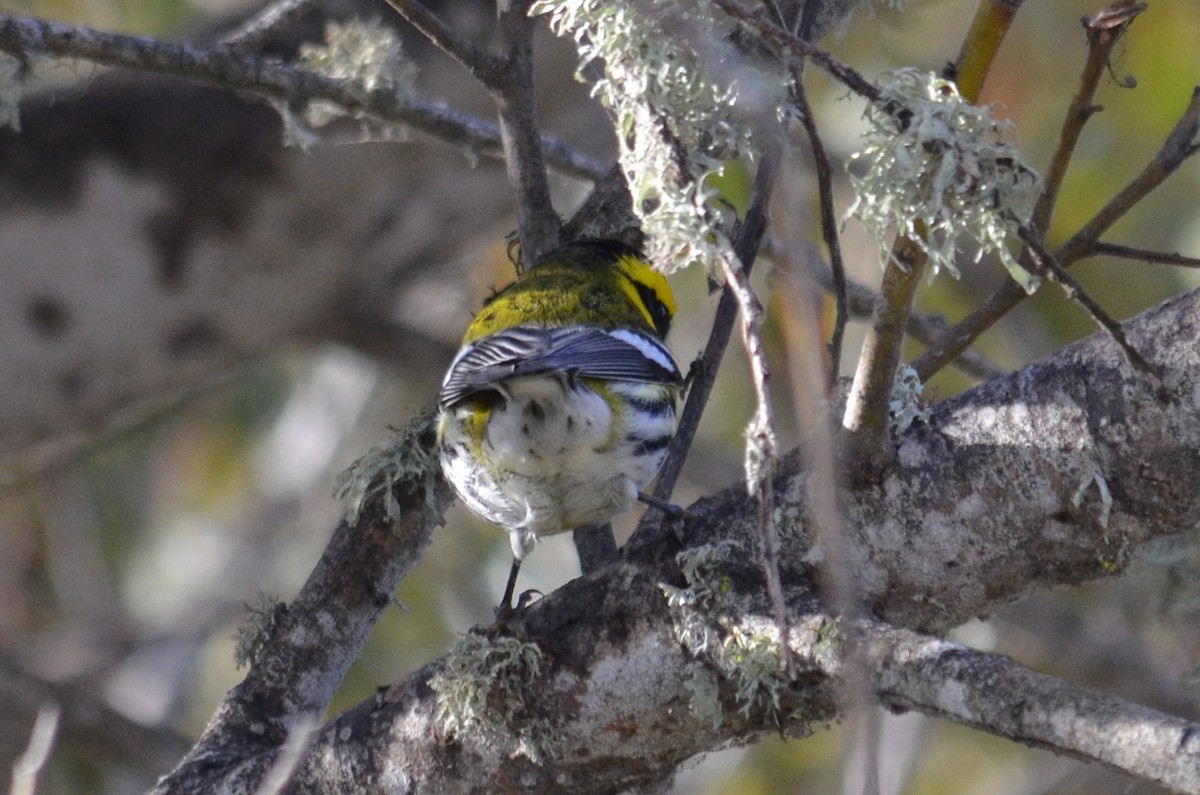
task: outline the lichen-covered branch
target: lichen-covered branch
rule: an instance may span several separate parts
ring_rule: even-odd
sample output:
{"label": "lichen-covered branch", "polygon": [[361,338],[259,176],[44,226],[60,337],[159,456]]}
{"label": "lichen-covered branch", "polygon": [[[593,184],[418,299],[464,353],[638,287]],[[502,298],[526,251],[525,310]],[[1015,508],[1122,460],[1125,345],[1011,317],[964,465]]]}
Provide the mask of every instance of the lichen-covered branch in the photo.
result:
{"label": "lichen-covered branch", "polygon": [[883,703],[893,709],[912,709],[1020,742],[1045,748],[1083,760],[1098,762],[1141,779],[1184,792],[1200,790],[1200,724],[1030,670],[1006,657],[982,653],[948,641],[875,622],[860,622],[860,644],[874,674],[875,691]]}
{"label": "lichen-covered branch", "polygon": [[[922,103],[902,72],[872,107],[884,122],[891,112],[887,98],[906,110],[894,118],[897,134],[866,151],[876,150],[870,173],[880,172],[877,191],[866,177],[858,183],[853,210],[878,240],[884,223],[897,227],[897,238],[884,265],[880,295],[857,366],[842,425],[848,431],[851,456],[870,467],[891,455],[886,438],[892,394],[911,308],[927,264],[952,269],[959,235],[974,235],[979,246],[976,257],[988,249],[997,252],[1012,274],[1022,273],[1004,245],[1012,231],[997,210],[1023,217],[1029,174],[1016,153],[997,140],[1003,128],[990,120],[990,114],[960,104],[976,102],[1014,14],[991,14],[982,6],[969,31],[954,70],[968,79],[957,91],[950,85],[931,90]],[[920,165],[911,182],[917,194],[896,200],[895,192],[910,190],[903,177],[904,159],[887,153],[915,144],[923,151],[914,162]],[[939,142],[926,137],[925,119],[942,118],[950,135]],[[903,218],[889,219],[890,212],[881,212],[889,193]],[[906,122],[904,112],[914,114]]]}
{"label": "lichen-covered branch", "polygon": [[[1180,167],[1185,160],[1197,151],[1196,139],[1200,126],[1200,89],[1195,89],[1186,108],[1159,151],[1147,166],[1065,243],[1054,252],[1055,258],[1066,268],[1088,255],[1101,236]],[[913,365],[923,380],[937,372],[1027,296],[1025,292],[1016,282],[1009,280],[946,334],[943,340],[914,361]]]}
{"label": "lichen-covered branch", "polygon": [[[353,82],[333,78],[272,57],[244,54],[224,46],[205,48],[185,43],[167,42],[144,37],[110,33],[84,27],[0,14],[0,49],[20,58],[42,55],[82,59],[100,64],[184,77],[224,88],[303,105],[316,99],[332,103],[352,114],[365,114],[387,121],[406,125],[456,145],[466,147],[483,154],[498,155],[502,150],[500,128],[496,123],[420,99],[402,97],[389,90],[368,91]],[[589,180],[599,179],[607,170],[607,166],[553,139],[544,140],[548,163],[566,174]]]}
{"label": "lichen-covered branch", "polygon": [[321,719],[349,667],[357,657],[380,615],[391,606],[396,586],[422,554],[451,499],[450,487],[441,479],[433,448],[433,428],[428,416],[416,420],[387,445],[366,455],[342,484],[349,504],[350,519],[340,524],[324,554],[292,603],[276,608],[245,679],[227,694],[193,749],[156,787],[156,793],[198,793],[218,791],[210,777],[213,769],[254,780],[255,784],[273,768],[277,753],[304,722]]}
{"label": "lichen-covered branch", "polygon": [[[295,773],[295,792],[398,786],[453,793],[481,786],[532,792],[605,792],[649,784],[695,753],[780,730],[796,735],[812,731],[837,714],[832,681],[846,634],[815,601],[810,561],[823,555],[806,528],[805,483],[798,456],[786,456],[774,482],[783,539],[781,565],[800,685],[782,680],[774,656],[779,646],[761,571],[754,561],[759,519],[756,503],[740,483],[691,507],[683,556],[670,533],[544,598],[523,615],[521,632],[539,648],[540,663],[514,668],[538,681],[513,703],[523,720],[537,721],[535,760],[514,745],[494,741],[505,714],[447,715],[429,683],[437,675],[445,692],[447,660],[432,664],[326,725]],[[875,484],[847,488],[844,522],[855,540],[854,576],[876,619],[913,630],[939,632],[1037,589],[1110,576],[1124,570],[1141,542],[1193,529],[1200,520],[1200,427],[1200,297],[1200,290],[1177,298],[1125,325],[1129,338],[1164,370],[1162,394],[1156,393],[1104,335],[1094,336],[1026,368],[933,407],[927,423],[917,423],[900,439],[897,461]],[[1187,789],[1182,771],[1197,769],[1191,725],[1037,676],[930,639],[869,626],[867,659],[878,691],[888,703],[948,716]],[[212,791],[263,775],[286,733],[221,735],[215,727],[207,738],[210,754],[197,757],[184,792]],[[1119,734],[1100,738],[1090,728],[1115,714],[1133,731],[1147,730],[1156,740],[1133,761]],[[1038,713],[1024,690],[988,689],[976,664],[1059,696]],[[948,679],[965,697],[955,705],[929,685]],[[476,736],[464,728],[472,725],[494,727]],[[247,718],[259,702],[242,701]],[[508,669],[502,657],[486,669]],[[467,699],[478,711],[491,702]],[[524,645],[505,653],[532,655]]]}

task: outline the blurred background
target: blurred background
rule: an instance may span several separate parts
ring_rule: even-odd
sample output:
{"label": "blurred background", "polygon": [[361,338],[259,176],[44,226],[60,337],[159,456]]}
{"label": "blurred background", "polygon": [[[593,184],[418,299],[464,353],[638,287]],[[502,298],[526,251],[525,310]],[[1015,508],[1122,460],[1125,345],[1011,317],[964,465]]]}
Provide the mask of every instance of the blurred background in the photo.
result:
{"label": "blurred background", "polygon": [[[289,600],[304,581],[341,515],[330,491],[336,474],[431,400],[474,307],[512,277],[503,240],[516,224],[500,163],[417,135],[354,135],[308,152],[286,149],[276,115],[251,99],[240,132],[258,143],[222,160],[222,175],[244,175],[248,194],[266,163],[280,196],[253,207],[286,207],[291,214],[247,244],[223,239],[210,257],[186,261],[202,275],[181,292],[120,277],[141,255],[116,256],[70,212],[83,205],[66,192],[34,200],[18,166],[60,137],[74,109],[102,101],[128,77],[77,64],[40,72],[19,134],[0,132],[0,194],[20,210],[0,219],[0,280],[40,295],[70,294],[98,308],[86,321],[96,348],[60,339],[53,351],[0,335],[1,444],[0,487],[0,768],[7,769],[26,744],[37,708],[49,702],[68,707],[40,792],[141,792],[179,758],[240,674],[233,662],[236,630],[263,595]],[[1200,554],[1182,545],[1154,551],[1122,578],[1032,597],[955,632],[968,645],[1010,655],[1025,665],[1180,715],[1197,717],[1200,592],[1188,574]],[[1049,242],[1064,241],[1150,161],[1200,81],[1200,18],[1194,0],[1154,0],[1116,52],[1062,193]],[[490,619],[510,562],[507,538],[455,507],[422,563],[397,592],[405,608],[388,611],[343,686],[333,710],[350,706],[442,653],[455,634]],[[908,715],[884,717],[881,767],[885,793],[1148,793],[1156,790],[1115,774],[945,723]],[[1015,123],[1027,163],[1046,165],[1086,54],[1080,18],[1101,8],[1098,1],[1062,0],[1023,7],[983,94]],[[697,759],[677,777],[679,793],[838,793],[844,741],[837,726],[801,742],[773,739]],[[955,58],[976,3],[960,0],[925,0],[900,13],[861,15],[827,46],[868,77],[904,64],[936,70]],[[240,0],[6,0],[2,11],[162,37],[209,37],[256,7]],[[742,433],[752,407],[744,356],[732,345],[675,499],[683,505],[741,478]],[[1104,237],[1109,242],[1200,256],[1200,168],[1189,162]],[[1085,313],[1048,286],[985,336],[978,349],[999,368],[1013,369],[1094,331]],[[541,109],[547,130],[606,165],[615,149],[603,113],[570,78],[575,64],[568,46],[545,35],[540,40]],[[1124,319],[1197,284],[1196,271],[1096,257],[1073,271],[1112,315]],[[174,319],[229,300],[235,292],[249,302],[215,322],[225,341],[185,367],[110,356],[106,345],[137,352]],[[813,68],[809,83],[814,112],[835,165],[839,213],[850,203],[842,163],[859,144],[862,104]],[[490,102],[454,65],[406,33],[418,95],[487,116]],[[918,305],[927,314],[958,320],[1001,283],[1001,267],[987,261],[924,287]],[[715,302],[702,272],[684,271],[673,277],[680,310],[671,344],[682,364],[704,345]],[[790,154],[789,186],[772,210],[794,232],[820,245],[807,149],[800,133]],[[58,405],[38,379],[65,347],[90,367],[81,378],[120,385],[77,412]],[[548,592],[579,573],[569,537],[543,542],[522,568],[522,586]],[[874,287],[881,271],[869,241],[852,220],[845,226],[845,255],[852,279]],[[76,135],[106,139],[119,170],[156,162],[135,157],[111,121],[75,125]],[[434,4],[461,29],[486,37],[490,10],[466,2]],[[586,194],[586,181],[555,175],[556,204],[565,216]],[[972,386],[972,379],[950,368],[934,379],[925,395],[935,401]],[[785,378],[774,394],[785,446],[798,442]],[[775,366],[786,367],[776,299],[767,328]],[[850,328],[841,371],[853,371],[862,322]],[[287,279],[247,281],[274,267],[272,257],[287,259]],[[204,116],[176,122],[201,137],[218,124]],[[48,300],[33,317],[52,332],[60,316]],[[134,183],[121,183],[113,206],[137,205]],[[390,18],[381,0],[358,4],[361,13]],[[130,118],[154,119],[157,108],[133,103]],[[205,209],[230,199],[214,193],[191,198]],[[771,292],[767,261],[755,278],[764,294]],[[32,185],[54,178],[40,166],[26,178]],[[188,138],[171,161],[189,158]]]}

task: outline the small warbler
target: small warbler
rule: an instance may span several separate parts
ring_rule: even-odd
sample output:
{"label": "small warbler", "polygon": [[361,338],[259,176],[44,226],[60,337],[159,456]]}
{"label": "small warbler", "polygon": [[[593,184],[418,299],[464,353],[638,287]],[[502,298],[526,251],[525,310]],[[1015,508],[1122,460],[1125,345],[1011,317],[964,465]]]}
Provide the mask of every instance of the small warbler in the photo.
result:
{"label": "small warbler", "polygon": [[477,515],[509,531],[514,561],[501,610],[509,607],[518,567],[539,537],[607,521],[631,508],[661,465],[675,429],[676,400],[684,379],[664,340],[676,307],[668,281],[635,249],[612,240],[580,240],[543,256],[512,284],[492,297],[472,322],[440,388],[438,437],[442,470],[464,503]]}

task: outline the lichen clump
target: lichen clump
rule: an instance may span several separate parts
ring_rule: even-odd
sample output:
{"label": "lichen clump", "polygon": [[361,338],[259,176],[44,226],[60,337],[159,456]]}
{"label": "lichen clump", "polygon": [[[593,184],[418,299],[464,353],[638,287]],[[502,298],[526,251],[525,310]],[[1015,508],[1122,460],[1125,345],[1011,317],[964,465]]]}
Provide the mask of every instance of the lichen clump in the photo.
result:
{"label": "lichen clump", "polygon": [[446,736],[499,748],[511,755],[522,754],[537,764],[554,753],[556,742],[553,726],[548,719],[530,713],[529,695],[538,691],[546,662],[537,644],[504,635],[491,637],[470,632],[460,638],[449,651],[443,668],[430,679],[430,687],[438,693],[436,720]]}
{"label": "lichen clump", "polygon": [[747,123],[748,114],[780,115],[786,96],[786,82],[754,72],[748,59],[728,42],[735,23],[707,0],[652,0],[634,4],[597,0],[536,0],[530,14],[548,14],[550,27],[557,35],[573,37],[580,56],[580,75],[590,67],[603,66],[603,75],[593,82],[593,94],[613,113],[619,147],[619,157],[633,197],[633,208],[649,238],[647,254],[667,271],[698,260],[711,267],[720,258],[734,258],[732,245],[722,230],[732,220],[712,185],[730,162],[749,162],[752,123]]}
{"label": "lichen clump", "polygon": [[391,439],[369,451],[339,475],[334,488],[334,497],[345,504],[346,520],[352,524],[356,522],[364,505],[373,497],[382,496],[387,517],[393,522],[399,521],[401,511],[396,492],[424,489],[427,507],[433,508],[433,485],[441,470],[435,444],[435,427],[436,413],[431,410],[419,414],[405,427],[394,431]]}
{"label": "lichen clump", "polygon": [[856,196],[846,216],[858,218],[887,258],[891,256],[891,235],[899,233],[916,245],[927,255],[932,275],[944,268],[957,276],[956,255],[965,244],[975,244],[974,262],[993,252],[1011,275],[1031,293],[1040,281],[1021,266],[1010,245],[1021,225],[1029,223],[1040,186],[1038,174],[1021,160],[1020,152],[1005,139],[1012,134],[1012,123],[995,118],[992,106],[977,106],[964,99],[953,82],[911,67],[889,72],[881,82],[881,97],[867,106],[866,146],[852,157],[848,165],[866,164],[863,173],[850,172]]}
{"label": "lichen clump", "polygon": [[[780,667],[779,640],[767,626],[761,631],[748,632],[732,623],[730,617],[723,612],[721,603],[731,591],[731,579],[721,571],[721,564],[737,553],[737,547],[729,541],[682,551],[676,558],[688,585],[682,588],[664,583],[660,586],[672,611],[674,632],[681,644],[697,657],[706,654],[716,667],[718,676],[734,685],[734,698],[744,716],[763,711],[777,726],[782,723],[781,700],[790,683]],[[699,718],[717,728],[723,718],[719,694],[719,679],[697,659],[689,668],[685,686],[689,692],[691,711]]]}

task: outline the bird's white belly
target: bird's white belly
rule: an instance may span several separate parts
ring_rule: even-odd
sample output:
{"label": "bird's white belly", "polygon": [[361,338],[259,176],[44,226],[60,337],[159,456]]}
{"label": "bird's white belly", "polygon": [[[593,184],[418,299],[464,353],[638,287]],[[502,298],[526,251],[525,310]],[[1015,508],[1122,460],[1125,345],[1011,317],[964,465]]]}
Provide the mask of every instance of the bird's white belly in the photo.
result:
{"label": "bird's white belly", "polygon": [[[453,417],[442,418],[442,455],[445,472],[463,499],[475,512],[510,531],[516,556],[523,557],[537,536],[559,533],[584,525],[604,522],[632,508],[640,489],[654,477],[663,456],[637,451],[639,441],[671,434],[674,424],[674,409],[659,418],[642,418],[632,423],[630,413],[614,411],[605,398],[582,383],[570,385],[563,379],[536,375],[506,382],[506,399],[492,408],[481,449],[476,451],[487,463],[483,466],[469,454],[471,446],[462,424]],[[609,384],[608,388],[621,392],[623,398],[654,386],[633,383]]]}

